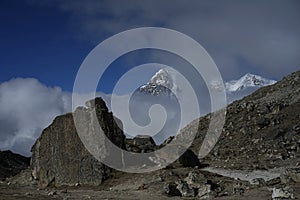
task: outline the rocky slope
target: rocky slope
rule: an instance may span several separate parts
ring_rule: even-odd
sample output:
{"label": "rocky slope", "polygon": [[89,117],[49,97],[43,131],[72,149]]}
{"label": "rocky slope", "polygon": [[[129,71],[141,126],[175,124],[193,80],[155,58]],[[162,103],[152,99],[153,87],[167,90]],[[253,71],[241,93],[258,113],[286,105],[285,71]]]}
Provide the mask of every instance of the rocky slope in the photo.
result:
{"label": "rocky slope", "polygon": [[[44,186],[49,185],[45,190],[37,190],[34,184],[24,186],[24,182],[31,183],[30,173],[26,172],[3,183],[0,182],[0,196],[6,199],[142,199],[251,199],[300,199],[300,169],[299,165],[300,147],[300,70],[286,77],[276,84],[259,89],[251,95],[234,102],[227,107],[226,121],[222,134],[214,148],[207,157],[199,161],[197,156],[208,126],[211,114],[198,119],[200,125],[195,127],[195,121],[185,127],[177,137],[184,137],[193,132],[197,132],[196,138],[187,153],[175,163],[165,168],[154,172],[141,174],[130,174],[112,170],[95,160],[84,148],[76,133],[73,122],[72,115],[68,114],[57,118],[43,133],[34,146],[32,164],[34,175],[40,185]],[[119,146],[133,152],[151,152],[177,138],[171,138],[160,146],[156,146],[150,137],[139,136],[132,139],[125,139],[121,130],[117,128],[112,116],[101,99],[96,99],[96,108],[101,125],[113,142]],[[81,108],[76,112],[83,112],[83,116],[88,116],[92,105],[88,102],[88,108]],[[51,187],[51,182],[60,187]],[[210,166],[202,169],[204,163]],[[71,186],[75,184],[79,187]],[[191,165],[192,161],[196,164]]]}
{"label": "rocky slope", "polygon": [[13,176],[17,174],[21,171],[29,167],[30,162],[30,158],[25,157],[18,154],[16,154],[10,151],[0,151],[0,180],[4,180],[5,178]]}
{"label": "rocky slope", "polygon": [[[299,161],[300,153],[300,70],[286,77],[281,81],[273,85],[261,88],[252,94],[238,101],[234,102],[227,107],[226,122],[220,138],[217,144],[207,157],[203,161],[215,166],[228,168],[243,169],[266,169],[295,164]],[[191,148],[197,155],[206,132],[210,117],[210,114],[199,119],[200,128],[195,126],[195,121],[185,128],[181,133],[186,134],[192,131],[197,131],[197,135]]]}
{"label": "rocky slope", "polygon": [[[107,167],[94,158],[87,150],[80,139],[78,135],[74,124],[73,115],[70,113],[65,115],[57,117],[50,126],[45,129],[32,148],[32,154],[31,165],[33,172],[33,177],[38,181],[39,187],[43,188],[46,187],[52,183],[56,186],[65,185],[76,185],[80,184],[85,185],[100,185],[106,178],[110,176],[111,169]],[[88,108],[79,108],[74,111],[78,113],[82,116],[81,123],[89,129],[93,128],[89,121],[91,118],[91,111],[95,106],[98,120],[107,137],[117,146],[124,148],[124,142],[125,136],[114,120],[113,114],[109,112],[104,102],[101,98],[96,98],[95,100],[87,103]]]}

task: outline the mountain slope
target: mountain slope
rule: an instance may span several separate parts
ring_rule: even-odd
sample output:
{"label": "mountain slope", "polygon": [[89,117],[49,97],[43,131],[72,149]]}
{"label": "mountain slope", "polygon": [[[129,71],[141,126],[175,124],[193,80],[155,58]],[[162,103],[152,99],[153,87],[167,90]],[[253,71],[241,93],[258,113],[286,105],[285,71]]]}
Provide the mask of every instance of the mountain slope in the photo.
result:
{"label": "mountain slope", "polygon": [[8,177],[14,176],[15,175],[21,171],[25,169],[29,166],[30,162],[30,158],[25,157],[18,154],[16,154],[10,151],[0,151],[0,180],[2,180]]}
{"label": "mountain slope", "polygon": [[[264,87],[256,91],[252,94],[238,101],[234,102],[227,107],[226,121],[221,135],[215,147],[203,161],[208,163],[213,166],[240,169],[261,169],[270,168],[294,164],[299,160],[300,152],[300,72],[299,70],[273,85]],[[197,135],[190,149],[197,155],[207,130],[209,122],[210,114],[198,119],[201,125],[197,128],[195,120],[180,132],[184,135],[196,131]]]}

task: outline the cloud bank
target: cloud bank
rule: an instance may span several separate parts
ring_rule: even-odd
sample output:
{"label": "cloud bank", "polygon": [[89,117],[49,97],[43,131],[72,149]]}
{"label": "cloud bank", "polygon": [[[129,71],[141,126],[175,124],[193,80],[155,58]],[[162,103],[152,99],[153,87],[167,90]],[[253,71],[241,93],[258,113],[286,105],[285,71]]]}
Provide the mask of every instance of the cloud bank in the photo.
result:
{"label": "cloud bank", "polygon": [[285,1],[277,0],[267,0],[239,1],[235,0],[221,1],[214,0],[206,1],[199,1],[189,0],[185,1],[177,0],[168,0],[162,1],[156,0],[148,1],[130,0],[132,1],[109,0],[97,0],[83,1],[76,0],[72,1],[37,1],[37,3],[43,6],[53,6],[64,12],[68,13],[70,17],[70,26],[74,32],[75,37],[97,44],[106,38],[112,35],[128,29],[146,26],[156,26],[174,29],[182,32],[192,37],[205,47],[217,64],[225,80],[230,80],[235,77],[239,77],[248,72],[260,74],[263,76],[279,80],[285,75],[297,70],[300,66],[300,1],[294,0]]}
{"label": "cloud bank", "polygon": [[29,78],[16,78],[0,84],[0,149],[3,150],[9,149],[17,153],[29,156],[31,147],[44,128],[48,126],[56,116],[70,111],[71,107],[70,100],[70,94],[62,91],[60,87],[48,87],[41,83],[37,79]]}

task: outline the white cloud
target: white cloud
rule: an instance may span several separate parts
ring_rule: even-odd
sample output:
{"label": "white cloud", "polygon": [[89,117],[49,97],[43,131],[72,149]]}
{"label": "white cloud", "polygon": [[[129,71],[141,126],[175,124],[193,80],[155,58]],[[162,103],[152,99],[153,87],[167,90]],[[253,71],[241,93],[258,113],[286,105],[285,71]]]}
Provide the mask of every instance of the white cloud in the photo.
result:
{"label": "white cloud", "polygon": [[41,83],[37,80],[32,78],[16,78],[0,84],[0,146],[0,150],[10,149],[18,153],[25,155],[30,155],[30,148],[45,127],[49,125],[56,116],[67,112],[71,110],[70,98],[70,94],[62,91],[60,87],[48,87]]}
{"label": "white cloud", "polygon": [[[218,66],[225,80],[229,80],[242,75],[248,72],[257,73],[267,77],[279,79],[288,74],[299,69],[300,63],[299,55],[300,47],[300,10],[300,2],[292,0],[288,1],[273,0],[259,1],[255,0],[251,1],[238,1],[234,0],[222,1],[195,1],[191,0],[185,1],[169,0],[161,1],[157,0],[147,1],[142,1],[134,0],[130,1],[110,0],[93,0],[86,2],[74,0],[75,1],[47,1],[47,4],[54,6],[66,13],[70,14],[70,25],[75,30],[74,35],[80,38],[96,44],[109,36],[128,29],[146,26],[160,26],[177,30],[182,32],[194,38],[206,48]],[[38,4],[46,4],[42,1],[37,1]]]}

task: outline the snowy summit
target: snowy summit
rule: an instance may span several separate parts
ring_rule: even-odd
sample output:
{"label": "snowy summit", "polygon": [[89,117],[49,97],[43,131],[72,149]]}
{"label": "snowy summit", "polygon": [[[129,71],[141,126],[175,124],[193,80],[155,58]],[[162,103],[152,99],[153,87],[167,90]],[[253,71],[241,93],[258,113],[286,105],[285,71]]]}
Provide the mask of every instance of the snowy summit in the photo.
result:
{"label": "snowy summit", "polygon": [[235,92],[247,89],[248,88],[261,87],[271,85],[277,82],[274,80],[267,79],[262,77],[261,76],[248,73],[247,73],[238,80],[233,80],[226,83],[225,82],[226,91],[229,92]]}
{"label": "snowy summit", "polygon": [[172,71],[164,68],[156,72],[149,81],[148,83],[140,87],[140,91],[143,92],[149,93],[156,96],[162,94],[169,94],[171,90],[176,91],[177,91],[177,85],[175,84],[174,77],[175,76]]}

